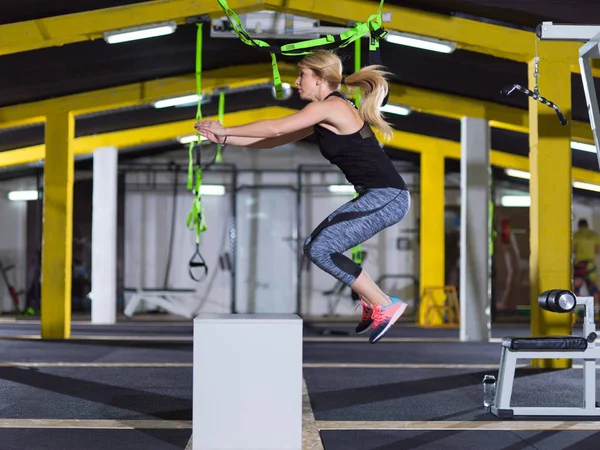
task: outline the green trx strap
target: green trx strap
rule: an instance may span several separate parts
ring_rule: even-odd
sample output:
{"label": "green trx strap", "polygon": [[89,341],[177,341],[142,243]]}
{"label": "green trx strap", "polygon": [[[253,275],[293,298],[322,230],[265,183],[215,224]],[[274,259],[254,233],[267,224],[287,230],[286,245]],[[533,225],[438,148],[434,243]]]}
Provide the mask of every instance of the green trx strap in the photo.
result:
{"label": "green trx strap", "polygon": [[[189,276],[196,281],[200,281],[206,277],[208,273],[208,268],[204,260],[199,251],[200,234],[206,230],[206,224],[204,216],[204,209],[201,199],[202,172],[201,161],[201,154],[202,146],[200,137],[198,134],[198,141],[189,143],[188,156],[189,156],[187,188],[193,192],[194,198],[191,210],[188,215],[186,223],[187,227],[195,231],[195,252],[189,262]],[[197,23],[197,30],[196,53],[196,87],[198,98],[198,102],[196,116],[196,121],[202,120],[201,105],[201,83],[202,61],[202,23]],[[204,274],[200,277],[196,277],[193,270],[195,267],[204,267]],[[194,149],[196,150],[194,163]]]}
{"label": "green trx strap", "polygon": [[381,0],[377,14],[370,16],[365,23],[358,22],[353,28],[339,35],[327,35],[320,38],[286,44],[282,46],[271,45],[264,41],[252,38],[244,28],[238,15],[228,7],[227,0],[217,0],[220,6],[228,17],[233,30],[237,34],[241,41],[250,46],[269,52],[271,56],[273,72],[273,80],[277,98],[282,100],[283,94],[281,83],[281,79],[277,63],[276,54],[291,56],[299,56],[309,54],[318,48],[322,47],[343,48],[366,34],[370,34],[370,50],[374,53],[379,49],[379,40],[387,33],[382,26],[382,11],[384,0]]}
{"label": "green trx strap", "polygon": [[[361,40],[359,39],[355,41],[355,61],[354,70],[355,72],[359,71],[362,65],[361,62]],[[352,259],[356,264],[361,265],[362,263],[362,256],[361,245],[359,244],[351,249],[351,253]],[[355,92],[355,104],[357,108],[360,106],[360,91],[357,89]],[[360,194],[355,193],[355,199]]]}
{"label": "green trx strap", "polygon": [[[355,63],[354,68],[354,72],[358,72],[361,68],[362,67],[361,60],[361,41],[360,39],[355,41],[355,56],[354,61]],[[355,104],[357,108],[360,107],[360,92],[357,88],[354,93],[355,97]]]}

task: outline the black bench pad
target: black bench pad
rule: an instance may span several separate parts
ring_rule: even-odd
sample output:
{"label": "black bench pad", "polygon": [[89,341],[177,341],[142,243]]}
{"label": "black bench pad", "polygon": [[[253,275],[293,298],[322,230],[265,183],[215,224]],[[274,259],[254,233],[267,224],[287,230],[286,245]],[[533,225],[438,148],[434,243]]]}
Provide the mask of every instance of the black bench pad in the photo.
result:
{"label": "black bench pad", "polygon": [[567,336],[554,336],[532,337],[504,337],[502,340],[502,346],[514,351],[545,350],[586,351],[589,342],[584,338],[577,336],[565,335]]}

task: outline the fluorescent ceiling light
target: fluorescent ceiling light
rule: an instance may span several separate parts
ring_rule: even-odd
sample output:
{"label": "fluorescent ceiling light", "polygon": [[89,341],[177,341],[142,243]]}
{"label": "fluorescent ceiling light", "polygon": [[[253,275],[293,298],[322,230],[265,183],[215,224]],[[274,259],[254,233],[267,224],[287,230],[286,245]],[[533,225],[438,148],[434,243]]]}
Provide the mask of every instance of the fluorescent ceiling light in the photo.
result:
{"label": "fluorescent ceiling light", "polygon": [[158,109],[163,108],[175,106],[189,106],[197,104],[201,98],[196,94],[189,95],[183,96],[164,99],[155,102],[154,107]]}
{"label": "fluorescent ceiling light", "polygon": [[501,197],[501,205],[505,207],[529,207],[531,202],[530,196],[526,195],[507,195]]}
{"label": "fluorescent ceiling light", "polygon": [[[574,188],[592,191],[596,192],[600,192],[600,185],[576,181],[571,184]],[[513,169],[505,169],[505,173],[510,176],[519,178],[530,179],[530,173]]]}
{"label": "fluorescent ceiling light", "polygon": [[336,193],[346,194],[351,193],[357,193],[352,185],[329,185],[328,188],[329,192]]}
{"label": "fluorescent ceiling light", "polygon": [[[182,136],[177,138],[180,144],[188,144],[192,142],[198,142],[198,138],[199,136],[195,134],[191,135]],[[200,136],[200,141],[205,141],[208,139],[203,136]]]}
{"label": "fluorescent ceiling light", "polygon": [[514,169],[505,169],[506,176],[507,175],[513,177],[525,179],[530,179],[530,173],[528,172],[518,170]]}
{"label": "fluorescent ceiling light", "polygon": [[382,110],[380,111],[393,114],[406,116],[410,114],[412,110],[408,107],[397,105],[387,104],[379,109]]}
{"label": "fluorescent ceiling light", "polygon": [[446,41],[414,35],[398,33],[391,31],[384,36],[384,40],[391,43],[407,46],[443,53],[451,53],[455,51],[457,46],[452,42]]}
{"label": "fluorescent ceiling light", "polygon": [[220,196],[225,195],[225,186],[221,185],[208,185],[202,184],[200,190],[200,195],[213,196]]}
{"label": "fluorescent ceiling light", "polygon": [[577,150],[594,153],[596,153],[596,149],[595,145],[591,144],[581,143],[582,142],[571,141],[571,148]]}
{"label": "fluorescent ceiling light", "polygon": [[119,30],[104,32],[104,39],[109,44],[113,44],[167,35],[174,33],[177,27],[176,22],[170,20],[169,22],[147,25]]}
{"label": "fluorescent ceiling light", "polygon": [[600,185],[597,185],[583,182],[579,182],[575,181],[574,183],[573,181],[573,187],[575,188],[592,191],[596,192],[600,192]]}
{"label": "fluorescent ceiling light", "polygon": [[8,199],[11,201],[29,201],[38,199],[38,190],[23,190],[21,191],[12,191],[8,193]]}

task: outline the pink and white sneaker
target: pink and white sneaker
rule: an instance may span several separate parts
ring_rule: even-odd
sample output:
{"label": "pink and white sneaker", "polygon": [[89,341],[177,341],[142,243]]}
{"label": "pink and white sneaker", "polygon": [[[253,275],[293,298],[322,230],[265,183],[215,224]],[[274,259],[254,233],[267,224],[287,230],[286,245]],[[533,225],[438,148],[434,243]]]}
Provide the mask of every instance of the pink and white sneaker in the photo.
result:
{"label": "pink and white sneaker", "polygon": [[[362,308],[362,314],[361,319],[359,323],[356,328],[356,334],[363,334],[369,331],[373,322],[372,313],[373,315],[373,308],[367,303],[361,300]],[[361,305],[357,305],[357,307]]]}
{"label": "pink and white sneaker", "polygon": [[369,341],[372,344],[378,342],[387,332],[392,325],[400,318],[407,308],[408,304],[393,296],[391,296],[392,303],[383,307],[379,305],[374,306],[372,316],[373,317],[372,330]]}

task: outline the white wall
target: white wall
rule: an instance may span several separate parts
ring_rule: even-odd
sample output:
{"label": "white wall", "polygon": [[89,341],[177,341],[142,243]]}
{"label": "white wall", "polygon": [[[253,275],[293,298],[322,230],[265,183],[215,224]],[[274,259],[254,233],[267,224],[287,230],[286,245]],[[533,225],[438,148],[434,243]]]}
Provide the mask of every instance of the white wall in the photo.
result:
{"label": "white wall", "polygon": [[[201,282],[193,281],[188,272],[189,262],[196,250],[195,232],[187,228],[186,221],[192,205],[193,196],[183,185],[178,191],[176,206],[176,214],[173,221],[174,192],[170,191],[161,191],[137,192],[130,184],[144,179],[144,175],[138,173],[128,174],[126,181],[127,188],[125,200],[125,288],[193,289],[197,292],[192,295],[198,303],[198,312],[228,312],[230,303],[230,274],[219,269],[219,256],[229,250],[229,224],[231,208],[230,196],[204,196],[203,200],[207,230],[200,235],[199,251],[209,269],[207,278]],[[165,284],[169,254],[169,248],[172,226],[174,227],[173,244],[169,274]],[[174,177],[168,173],[158,178],[159,183],[172,183]],[[194,268],[193,272],[196,278],[203,275],[202,268]],[[205,177],[204,184],[211,184],[209,177]],[[185,182],[185,176],[179,179]]]}
{"label": "white wall", "polygon": [[[347,183],[341,173],[321,156],[315,146],[300,144],[277,149],[259,150],[228,147],[224,154],[224,164],[233,163],[238,167],[237,222],[237,257],[236,302],[238,312],[295,312],[297,308],[297,272],[303,242],[310,233],[327,215],[350,199],[352,195],[330,194],[326,185]],[[126,229],[125,286],[162,287],[166,263],[172,199],[170,192],[128,192],[126,199]],[[179,215],[176,222],[178,238],[174,247],[172,272],[177,272],[178,279],[171,278],[171,288],[197,288],[196,298],[200,305],[203,299],[208,300],[199,311],[216,310],[223,311],[230,307],[230,275],[216,266],[218,254],[229,250],[229,241],[215,231],[227,231],[231,212],[228,197],[203,197],[210,230],[202,234],[201,250],[213,272],[218,271],[220,281],[207,292],[205,283],[194,283],[187,275],[187,264],[193,243],[193,233],[185,229],[184,224],[188,209],[186,202],[191,202],[191,194],[183,191],[178,198]],[[417,223],[418,197],[418,192],[413,197],[413,207],[402,223],[383,232],[362,245],[369,254],[364,267],[374,280],[384,273],[414,274],[418,263]],[[335,279],[311,264],[310,270],[303,273],[303,314],[320,315],[329,312],[328,298],[322,294],[336,283]],[[300,165],[317,166],[302,179],[305,185],[322,185],[322,187],[306,189],[302,194],[301,229],[297,230],[297,173],[295,169]],[[391,293],[405,297],[414,295],[412,280],[390,280],[382,286]],[[204,180],[206,184],[225,182],[231,193],[230,177],[205,171]],[[352,314],[354,306],[348,289],[335,314]],[[398,237],[409,238],[411,250],[397,251],[396,246]],[[419,178],[404,174],[407,183],[416,183]],[[132,174],[127,179],[129,183],[136,180]],[[158,160],[169,161],[171,155]],[[185,164],[185,158],[176,161]]]}

